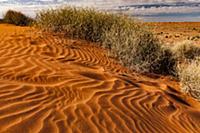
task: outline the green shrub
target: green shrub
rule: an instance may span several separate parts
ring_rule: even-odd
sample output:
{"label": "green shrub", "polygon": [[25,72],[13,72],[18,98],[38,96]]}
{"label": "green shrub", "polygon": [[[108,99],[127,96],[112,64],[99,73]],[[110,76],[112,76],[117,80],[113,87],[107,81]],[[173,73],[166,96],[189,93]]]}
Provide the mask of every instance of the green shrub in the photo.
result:
{"label": "green shrub", "polygon": [[30,25],[33,21],[34,20],[26,16],[20,12],[10,10],[8,11],[7,12],[4,17],[3,20],[5,23],[13,24],[19,26],[26,26]]}
{"label": "green shrub", "polygon": [[[109,14],[110,13],[96,11],[92,9],[87,9],[68,7],[60,9],[43,11],[37,14],[36,21],[36,26],[44,30],[56,32],[60,32],[64,33],[69,37],[83,39],[94,42],[98,42],[101,46],[110,50],[110,54],[120,60],[121,63],[129,68],[144,72],[164,73],[168,73],[170,72],[163,72],[162,68],[170,66],[174,63],[172,63],[167,61],[172,61],[169,52],[165,51],[162,47],[158,40],[154,38],[153,33],[149,32],[145,25],[137,20],[123,15]],[[154,63],[164,63],[161,65],[157,65]],[[169,68],[165,68],[165,71],[171,69]],[[162,56],[167,56],[166,58]]]}
{"label": "green shrub", "polygon": [[188,60],[187,65],[186,63],[182,64],[179,64],[178,67],[177,72],[178,70],[178,75],[180,80],[182,91],[187,94],[188,94],[193,97],[200,101],[200,58],[197,58],[193,60]]}

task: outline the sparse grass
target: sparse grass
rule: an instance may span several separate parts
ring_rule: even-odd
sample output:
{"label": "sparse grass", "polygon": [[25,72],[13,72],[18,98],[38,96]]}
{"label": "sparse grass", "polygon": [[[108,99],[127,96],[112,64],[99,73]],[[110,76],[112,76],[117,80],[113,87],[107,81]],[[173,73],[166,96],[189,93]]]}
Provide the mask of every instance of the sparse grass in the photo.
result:
{"label": "sparse grass", "polygon": [[178,70],[177,68],[179,78],[180,80],[182,91],[187,94],[195,98],[200,101],[200,58],[197,58],[193,60],[189,60],[187,63],[181,64],[178,65]]}
{"label": "sparse grass", "polygon": [[[36,26],[46,31],[61,32],[65,34],[69,37],[82,39],[94,42],[98,42],[101,46],[110,50],[110,54],[118,59],[123,65],[136,70],[140,72],[149,72],[167,74],[172,74],[168,70],[172,69],[170,68],[161,69],[165,67],[163,66],[171,67],[173,63],[167,61],[171,61],[171,54],[163,49],[161,45],[151,32],[149,32],[145,25],[135,19],[126,16],[106,13],[107,12],[102,12],[96,11],[92,9],[87,9],[68,7],[60,9],[43,11],[38,14],[36,18]],[[159,65],[156,63],[161,63]]]}
{"label": "sparse grass", "polygon": [[16,25],[19,26],[26,26],[30,25],[33,21],[33,19],[30,19],[32,18],[26,16],[20,12],[15,11],[11,10],[8,10],[3,19],[3,22]]}
{"label": "sparse grass", "polygon": [[190,40],[196,40],[200,39],[200,36],[198,35],[191,37]]}

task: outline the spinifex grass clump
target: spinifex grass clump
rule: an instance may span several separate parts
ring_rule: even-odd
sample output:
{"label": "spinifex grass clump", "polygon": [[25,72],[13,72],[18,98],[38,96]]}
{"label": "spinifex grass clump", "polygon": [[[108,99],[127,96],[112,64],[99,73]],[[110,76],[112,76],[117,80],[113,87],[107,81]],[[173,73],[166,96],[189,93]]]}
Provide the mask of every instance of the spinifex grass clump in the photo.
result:
{"label": "spinifex grass clump", "polygon": [[111,29],[111,31],[106,32],[106,36],[104,40],[104,46],[106,46],[111,49],[111,53],[120,60],[123,65],[140,72],[147,72],[166,75],[174,75],[176,66],[176,61],[172,53],[168,48],[164,47],[159,43],[157,39],[154,38],[152,33],[149,32],[144,29],[139,25],[136,24],[134,28],[129,28],[132,26],[125,28],[123,28],[124,25],[120,27],[116,26],[117,27]]}
{"label": "spinifex grass clump", "polygon": [[26,26],[30,25],[33,21],[34,20],[26,16],[20,12],[10,10],[8,11],[7,12],[4,17],[3,20],[5,23],[13,24],[19,26]]}
{"label": "spinifex grass clump", "polygon": [[[56,32],[61,32],[65,34],[69,37],[83,39],[94,42],[98,42],[102,46],[109,49],[112,56],[116,57],[120,60],[122,64],[136,70],[145,72],[164,73],[168,74],[172,73],[165,70],[171,70],[171,68],[168,68],[162,71],[159,67],[167,66],[174,67],[167,61],[171,61],[171,57],[170,54],[166,54],[166,52],[158,42],[153,36],[145,27],[145,25],[139,22],[132,18],[126,17],[128,16],[109,14],[110,13],[96,11],[92,9],[86,9],[78,8],[67,7],[60,9],[43,11],[38,14],[36,18],[36,26],[44,30]],[[163,58],[163,55],[169,55],[165,58]],[[165,63],[163,64],[156,64],[158,63]],[[165,59],[169,57],[170,59]]]}
{"label": "spinifex grass clump", "polygon": [[199,100],[200,102],[200,59],[198,56],[196,59],[192,60],[188,60],[188,63],[178,65],[178,73],[182,89],[183,92],[190,95],[191,96]]}
{"label": "spinifex grass clump", "polygon": [[177,44],[176,43],[174,47],[172,47],[172,51],[176,57],[177,58],[180,60],[189,59],[189,60],[194,59],[199,56],[200,56],[200,47],[191,43],[190,41],[183,41],[185,42],[181,42]]}
{"label": "spinifex grass clump", "polygon": [[184,93],[188,94],[193,97],[199,100],[200,102],[200,47],[191,43],[190,41],[185,41],[177,44],[173,47],[171,49],[173,53],[175,58],[176,58],[178,63],[176,72],[181,85],[181,89]]}
{"label": "spinifex grass clump", "polygon": [[[43,29],[47,30],[51,30],[55,32],[63,32],[70,37],[84,39],[95,42],[103,42],[105,32],[109,31],[112,27],[115,24],[120,22],[118,21],[122,21],[122,19],[122,18],[118,16],[105,13],[98,12],[92,9],[80,9],[69,7],[64,8],[55,10],[50,10],[44,11],[38,14],[36,18],[37,20],[37,26],[38,26]],[[125,20],[123,20],[123,21],[127,21]]]}

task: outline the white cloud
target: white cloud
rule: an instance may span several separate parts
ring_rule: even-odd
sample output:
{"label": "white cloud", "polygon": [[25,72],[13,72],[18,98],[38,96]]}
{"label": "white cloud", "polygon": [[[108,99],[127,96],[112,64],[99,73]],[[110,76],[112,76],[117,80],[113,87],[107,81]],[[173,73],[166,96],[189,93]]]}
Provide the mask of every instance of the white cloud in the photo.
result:
{"label": "white cloud", "polygon": [[[118,7],[120,6],[124,6],[123,8],[123,12],[128,14],[147,15],[162,13],[189,13],[200,12],[200,0],[0,0],[0,17],[9,9],[17,10],[22,12],[31,16],[35,16],[35,12],[39,10],[44,9],[51,7],[55,7],[61,5],[72,5],[84,7],[83,6],[95,7],[106,10],[118,11],[122,9]],[[185,4],[186,5],[178,6],[149,6],[148,8],[144,6],[139,8],[134,7],[133,5],[155,4],[162,3],[174,3],[176,2],[184,2]],[[187,4],[192,2],[199,2],[199,7],[197,6],[193,6]]]}

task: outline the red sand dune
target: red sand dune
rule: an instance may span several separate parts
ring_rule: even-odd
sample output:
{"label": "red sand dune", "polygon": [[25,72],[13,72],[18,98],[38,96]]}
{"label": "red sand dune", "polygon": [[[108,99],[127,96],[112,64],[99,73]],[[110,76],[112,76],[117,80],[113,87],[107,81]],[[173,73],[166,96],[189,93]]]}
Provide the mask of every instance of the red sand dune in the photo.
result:
{"label": "red sand dune", "polygon": [[49,34],[42,34],[31,28],[22,28],[9,25],[0,25],[0,106],[0,132],[13,133],[54,133],[58,132],[63,133],[77,132],[88,133],[102,133],[106,132],[113,133],[130,133],[134,132],[147,133],[154,133],[158,132],[163,133],[200,133],[200,104],[194,100],[184,95],[180,92],[178,83],[167,78],[150,75],[142,75],[132,72],[121,66],[107,56],[104,50],[94,45],[84,41],[66,39]]}

